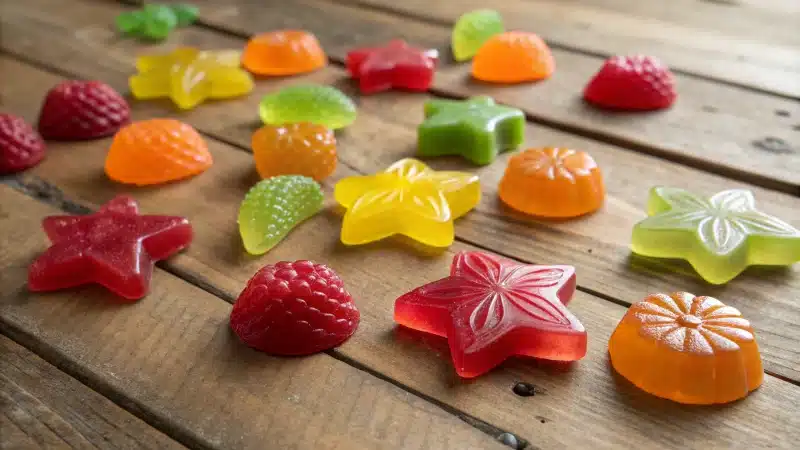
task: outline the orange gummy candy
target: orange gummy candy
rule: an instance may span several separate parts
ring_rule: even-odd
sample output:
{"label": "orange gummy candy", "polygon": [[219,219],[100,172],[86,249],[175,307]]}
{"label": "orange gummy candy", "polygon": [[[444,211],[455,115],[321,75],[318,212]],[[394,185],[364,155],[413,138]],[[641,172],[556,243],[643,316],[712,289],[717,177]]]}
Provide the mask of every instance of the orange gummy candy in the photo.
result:
{"label": "orange gummy candy", "polygon": [[478,51],[473,61],[472,73],[475,78],[484,81],[502,83],[516,83],[544,79],[550,77],[555,69],[554,59],[546,43],[536,34],[525,32],[513,31],[496,35],[489,39]]}
{"label": "orange gummy candy", "polygon": [[279,175],[305,175],[319,182],[331,175],[335,171],[337,160],[336,141],[334,132],[322,125],[307,123],[295,123],[277,126],[267,125],[256,131],[252,137],[252,145],[256,167],[258,172],[262,178],[266,178]]}
{"label": "orange gummy candy", "polygon": [[327,64],[327,57],[315,36],[308,32],[300,30],[283,30],[260,34],[251,38],[247,44],[242,59],[243,66],[253,74],[278,76],[299,74],[313,71],[323,67]]}
{"label": "orange gummy candy", "polygon": [[715,298],[704,296],[697,297],[684,291],[671,294],[654,294],[631,306],[610,338],[609,351],[612,364],[616,371],[638,387],[651,394],[685,404],[710,404],[730,402],[744,397],[763,383],[763,368],[758,346],[750,324],[737,309],[725,305]]}
{"label": "orange gummy candy", "polygon": [[585,152],[562,148],[527,149],[512,156],[499,186],[499,195],[503,202],[511,207],[524,213],[543,217],[564,218],[579,216],[594,211],[602,205],[605,193],[602,176],[599,168],[592,157]]}
{"label": "orange gummy candy", "polygon": [[127,184],[144,185],[158,184],[185,178],[201,173],[212,165],[212,157],[203,138],[190,126],[174,119],[153,119],[135,122],[121,129],[115,136],[105,162],[105,173],[113,180]]}

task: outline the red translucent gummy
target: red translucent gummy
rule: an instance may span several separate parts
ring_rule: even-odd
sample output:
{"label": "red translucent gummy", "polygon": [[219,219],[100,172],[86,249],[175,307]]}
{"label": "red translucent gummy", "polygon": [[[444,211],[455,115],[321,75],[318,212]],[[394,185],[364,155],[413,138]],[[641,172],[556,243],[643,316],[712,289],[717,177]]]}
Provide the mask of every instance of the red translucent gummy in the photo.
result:
{"label": "red translucent gummy", "polygon": [[461,252],[454,257],[450,276],[420,287],[398,298],[395,304],[395,321],[404,326],[447,338],[456,372],[463,378],[476,377],[492,369],[511,356],[518,355],[558,361],[575,361],[585,356],[587,345],[587,334],[581,323],[565,306],[574,293],[576,282],[574,267],[563,265],[532,265],[520,264],[481,252]]}
{"label": "red translucent gummy", "polygon": [[128,300],[138,300],[147,294],[154,264],[159,260],[167,258],[188,246],[194,234],[187,218],[173,216],[139,215],[137,203],[131,197],[119,196],[102,207],[99,212],[85,216],[51,216],[44,219],[42,225],[52,244],[29,268],[28,286],[31,291],[53,291],[91,283],[101,284],[113,292]]}
{"label": "red translucent gummy", "polygon": [[384,47],[356,49],[347,53],[347,68],[352,77],[359,80],[360,89],[362,93],[368,94],[388,90],[394,88],[413,91],[426,91],[432,82],[436,64],[436,58],[429,52],[409,46],[402,40],[392,40]]}

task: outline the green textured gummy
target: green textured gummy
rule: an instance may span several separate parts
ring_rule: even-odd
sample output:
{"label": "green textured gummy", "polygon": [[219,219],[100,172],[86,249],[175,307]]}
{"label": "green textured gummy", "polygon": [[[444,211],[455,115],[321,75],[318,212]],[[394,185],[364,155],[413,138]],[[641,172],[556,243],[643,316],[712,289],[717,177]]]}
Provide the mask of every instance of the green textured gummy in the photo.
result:
{"label": "green textured gummy", "polygon": [[240,207],[238,219],[239,229],[246,252],[256,255],[264,254],[280,242],[296,226],[321,210],[324,198],[320,185],[311,178],[298,175],[285,175],[265,179],[256,184],[247,194]]}
{"label": "green textured gummy", "polygon": [[131,35],[140,33],[144,25],[145,19],[145,14],[141,11],[133,11],[119,14],[115,20],[117,28],[121,33]]}
{"label": "green textured gummy", "polygon": [[177,26],[186,26],[190,25],[196,21],[199,15],[199,8],[193,5],[187,4],[176,4],[170,6],[177,19]]}
{"label": "green textured gummy", "polygon": [[497,11],[486,9],[481,9],[466,13],[460,17],[454,27],[451,38],[451,45],[454,57],[458,61],[463,61],[472,58],[483,44],[494,35],[504,32],[504,27],[502,18]]}
{"label": "green textured gummy", "polygon": [[339,129],[352,124],[356,117],[356,107],[352,100],[340,91],[333,87],[320,85],[295,85],[284,88],[277,92],[264,97],[260,104],[260,117],[265,124],[276,125],[289,123],[308,122],[325,126],[332,129]]}
{"label": "green textured gummy", "polygon": [[171,31],[177,26],[178,20],[176,15],[170,7],[163,5],[153,4],[149,4],[144,6],[143,12],[144,16],[144,25],[140,35],[144,37],[155,40],[161,40],[166,39]]}

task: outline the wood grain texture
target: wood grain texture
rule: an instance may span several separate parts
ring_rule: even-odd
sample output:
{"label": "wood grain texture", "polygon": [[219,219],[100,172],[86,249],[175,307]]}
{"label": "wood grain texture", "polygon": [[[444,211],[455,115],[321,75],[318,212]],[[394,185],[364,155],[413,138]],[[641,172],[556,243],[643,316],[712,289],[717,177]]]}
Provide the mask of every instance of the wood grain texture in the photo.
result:
{"label": "wood grain texture", "polygon": [[186,448],[139,419],[4,336],[0,336],[0,419],[0,449],[66,448],[81,449],[180,449]]}

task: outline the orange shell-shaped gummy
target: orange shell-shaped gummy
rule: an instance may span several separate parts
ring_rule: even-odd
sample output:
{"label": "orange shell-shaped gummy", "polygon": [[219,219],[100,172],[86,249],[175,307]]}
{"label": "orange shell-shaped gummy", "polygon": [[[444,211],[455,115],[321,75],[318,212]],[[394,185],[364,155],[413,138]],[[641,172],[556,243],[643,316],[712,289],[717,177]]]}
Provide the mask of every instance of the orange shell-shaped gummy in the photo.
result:
{"label": "orange shell-shaped gummy", "polygon": [[632,383],[650,394],[687,404],[710,404],[730,402],[742,398],[761,385],[763,378],[762,362],[755,336],[749,322],[736,309],[725,305],[715,298],[703,296],[697,297],[684,291],[668,295],[656,293],[631,306],[609,340],[609,351],[613,368]]}
{"label": "orange shell-shaped gummy", "polygon": [[242,59],[243,66],[253,74],[278,76],[298,74],[313,71],[325,66],[327,62],[327,57],[315,36],[308,32],[300,30],[284,30],[260,34],[251,38],[247,44]]}
{"label": "orange shell-shaped gummy", "polygon": [[591,156],[585,152],[562,148],[527,149],[512,156],[499,186],[499,195],[502,201],[512,208],[531,215],[555,218],[566,218],[578,216],[597,210],[602,205],[605,194],[602,176],[599,168]]}
{"label": "orange shell-shaped gummy", "polygon": [[181,179],[201,173],[210,167],[213,161],[204,139],[190,126],[174,119],[153,119],[135,122],[121,129],[115,136],[105,162],[105,173],[113,180],[124,183],[140,185],[158,184]]}
{"label": "orange shell-shaped gummy", "polygon": [[252,145],[256,167],[258,172],[262,178],[266,178],[279,175],[304,175],[319,181],[323,180],[332,174],[336,168],[337,156],[335,135],[331,130],[321,125],[306,123],[296,123],[278,126],[266,125],[255,132],[252,137]]}
{"label": "orange shell-shaped gummy", "polygon": [[544,79],[550,77],[555,69],[555,62],[548,46],[540,37],[532,33],[514,31],[496,35],[487,41],[478,51],[473,61],[472,74],[477,79],[490,82],[505,83],[516,83]]}

